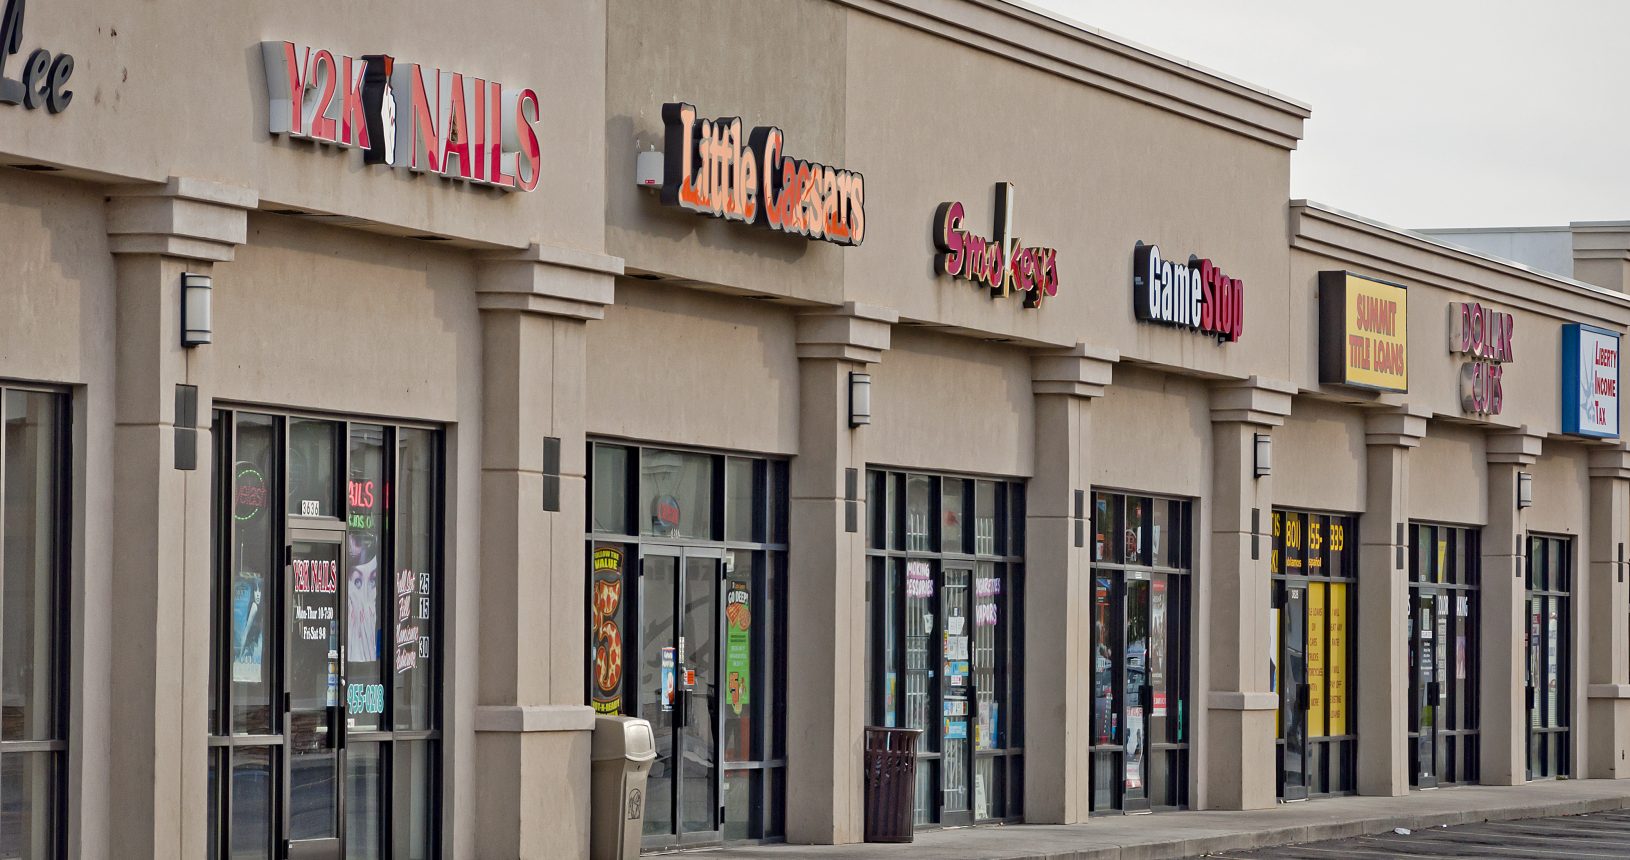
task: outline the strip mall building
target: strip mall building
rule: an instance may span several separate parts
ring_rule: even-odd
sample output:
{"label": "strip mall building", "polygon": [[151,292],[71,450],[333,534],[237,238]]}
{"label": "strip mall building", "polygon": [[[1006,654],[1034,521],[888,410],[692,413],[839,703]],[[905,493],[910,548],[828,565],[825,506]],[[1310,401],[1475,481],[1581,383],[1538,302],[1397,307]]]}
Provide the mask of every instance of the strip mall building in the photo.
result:
{"label": "strip mall building", "polygon": [[865,726],[920,728],[917,825],[1085,821],[1101,813],[1265,807],[1468,783],[1630,776],[1629,454],[1617,388],[1630,230],[1576,232],[1574,281],[1288,196],[1289,164],[1308,106],[1001,0],[670,0],[660,15],[636,0],[407,6],[384,18],[364,4],[129,4],[92,0],[7,1],[0,101],[0,244],[12,271],[1,290],[0,857],[580,857],[588,852],[590,737],[598,711],[651,719],[659,742],[644,814],[648,850],[743,841],[852,842],[861,839]]}

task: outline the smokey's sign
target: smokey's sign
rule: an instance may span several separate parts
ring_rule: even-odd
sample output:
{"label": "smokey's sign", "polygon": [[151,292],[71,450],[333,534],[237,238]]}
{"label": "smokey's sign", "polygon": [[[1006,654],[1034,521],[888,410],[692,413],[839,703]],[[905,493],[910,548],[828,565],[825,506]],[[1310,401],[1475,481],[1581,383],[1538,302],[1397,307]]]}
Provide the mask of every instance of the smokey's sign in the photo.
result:
{"label": "smokey's sign", "polygon": [[1004,181],[996,185],[994,230],[991,238],[982,237],[967,226],[965,206],[960,202],[949,202],[939,205],[934,220],[935,272],[948,277],[965,279],[989,288],[991,298],[1002,298],[1018,293],[1024,296],[1023,307],[1038,308],[1046,297],[1057,295],[1059,283],[1056,249],[1040,246],[1027,247],[1015,234],[1013,224],[1014,186]]}
{"label": "smokey's sign", "polygon": [[792,157],[785,150],[785,135],[778,127],[757,127],[747,134],[739,117],[711,119],[699,117],[695,106],[686,103],[666,103],[661,110],[665,131],[662,203],[702,215],[751,224],[776,231],[847,246],[860,245],[864,238],[864,178],[860,173]]}
{"label": "smokey's sign", "polygon": [[385,165],[509,191],[533,191],[541,175],[541,147],[537,129],[541,107],[536,91],[380,54],[353,56],[324,48],[284,41],[261,42],[269,105],[269,130],[272,134],[363,150],[365,163]]}
{"label": "smokey's sign", "polygon": [[1619,437],[1620,335],[1606,329],[1575,323],[1564,325],[1562,333],[1562,421],[1564,433],[1599,438],[1615,438]]}

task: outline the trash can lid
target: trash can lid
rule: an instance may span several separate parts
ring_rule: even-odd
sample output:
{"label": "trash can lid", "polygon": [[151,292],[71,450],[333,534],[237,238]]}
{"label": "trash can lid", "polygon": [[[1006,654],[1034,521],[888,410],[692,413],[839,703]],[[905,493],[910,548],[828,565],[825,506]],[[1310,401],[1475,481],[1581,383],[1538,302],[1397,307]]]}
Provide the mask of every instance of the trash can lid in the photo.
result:
{"label": "trash can lid", "polygon": [[600,715],[596,717],[591,747],[591,760],[598,761],[625,759],[635,761],[647,761],[656,758],[654,735],[648,720],[633,717]]}

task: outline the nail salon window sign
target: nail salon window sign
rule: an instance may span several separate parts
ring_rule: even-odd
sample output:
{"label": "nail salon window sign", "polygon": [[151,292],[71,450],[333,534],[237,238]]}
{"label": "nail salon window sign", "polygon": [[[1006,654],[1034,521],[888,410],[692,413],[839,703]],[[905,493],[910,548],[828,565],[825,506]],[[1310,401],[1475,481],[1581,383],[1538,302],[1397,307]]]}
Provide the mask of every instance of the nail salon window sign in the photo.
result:
{"label": "nail salon window sign", "polygon": [[1486,417],[1499,415],[1503,408],[1503,365],[1514,360],[1513,340],[1514,332],[1514,318],[1511,314],[1493,310],[1475,302],[1452,302],[1449,307],[1449,342],[1451,354],[1464,354],[1469,359],[1461,366],[1459,387],[1463,412]]}
{"label": "nail salon window sign", "polygon": [[1587,325],[1574,323],[1565,325],[1562,332],[1562,421],[1564,433],[1599,438],[1615,438],[1619,436],[1620,337],[1618,333]]}
{"label": "nail salon window sign", "polygon": [[378,54],[355,57],[324,48],[284,41],[269,41],[260,43],[268,93],[270,134],[363,150],[365,161],[508,191],[533,191],[541,176],[541,147],[537,129],[541,107],[536,91]]}

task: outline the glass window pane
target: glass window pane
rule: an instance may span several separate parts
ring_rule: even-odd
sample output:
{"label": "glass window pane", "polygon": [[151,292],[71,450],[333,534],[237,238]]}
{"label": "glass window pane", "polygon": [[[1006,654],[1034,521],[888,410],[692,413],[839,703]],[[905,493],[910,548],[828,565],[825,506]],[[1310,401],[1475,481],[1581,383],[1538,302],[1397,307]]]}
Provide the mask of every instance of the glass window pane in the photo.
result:
{"label": "glass window pane", "polygon": [[748,542],[761,539],[761,530],[755,526],[761,519],[759,512],[761,496],[755,492],[755,476],[762,462],[733,457],[726,458],[726,540]]}
{"label": "glass window pane", "polygon": [[752,777],[758,772],[747,770],[726,770],[723,775],[725,819],[723,836],[725,840],[739,840],[753,838],[753,820],[756,816],[758,804],[754,795],[758,781]]}
{"label": "glass window pane", "polygon": [[909,560],[906,564],[905,624],[906,628],[905,653],[904,727],[926,730],[919,741],[919,749],[931,750],[937,748],[936,735],[930,717],[932,667],[930,643],[936,632],[936,613],[933,576],[929,562],[922,560]]}
{"label": "glass window pane", "polygon": [[1151,564],[1158,566],[1175,566],[1173,561],[1175,540],[1172,530],[1171,505],[1169,501],[1156,499],[1150,505],[1151,521],[1148,537],[1151,545],[1150,552]]}
{"label": "glass window pane", "polygon": [[236,418],[235,461],[232,466],[232,569],[230,585],[226,592],[230,622],[229,660],[232,732],[236,734],[262,734],[271,732],[271,710],[276,664],[269,638],[268,621],[275,613],[275,584],[280,581],[282,533],[273,495],[280,470],[277,422],[272,416],[239,413]]}
{"label": "glass window pane", "polygon": [[989,562],[977,562],[974,585],[974,618],[972,644],[972,678],[977,698],[975,705],[974,736],[976,750],[990,750],[1007,747],[1004,734],[1005,722],[1010,715],[1003,713],[1001,696],[1002,654],[999,647],[1005,632],[1004,603],[1002,599],[1003,583],[996,564]]}
{"label": "glass window pane", "polygon": [[383,856],[382,824],[385,820],[384,785],[384,772],[380,743],[352,743],[346,751],[346,815],[345,854],[346,860],[377,860]]}
{"label": "glass window pane", "polygon": [[1119,543],[1115,538],[1119,531],[1116,521],[1119,512],[1118,497],[1099,493],[1094,495],[1094,505],[1093,518],[1095,533],[1093,558],[1097,561],[1114,563],[1119,559]]}
{"label": "glass window pane", "polygon": [[392,837],[393,853],[396,860],[428,860],[431,856],[431,834],[435,819],[431,802],[435,744],[429,741],[395,742],[394,746]]}
{"label": "glass window pane", "polygon": [[946,478],[941,480],[942,487],[941,544],[941,552],[963,553],[967,551],[964,530],[965,523],[964,496],[964,480]]}
{"label": "glass window pane", "polygon": [[381,620],[383,567],[385,563],[385,428],[375,425],[354,425],[351,430],[347,499],[346,600],[347,726],[355,730],[371,730],[380,727],[386,699],[382,659],[384,630]]}
{"label": "glass window pane", "polygon": [[712,515],[714,458],[708,455],[661,450],[646,449],[641,453],[641,495],[643,516],[642,533],[648,535],[701,539],[714,539]]}
{"label": "glass window pane", "polygon": [[931,496],[931,479],[924,475],[909,475],[906,480],[907,510],[907,550],[926,552],[932,551],[932,538],[931,534],[933,503]]}
{"label": "glass window pane", "polygon": [[591,644],[589,674],[591,703],[598,714],[629,714],[633,710],[625,706],[624,697],[626,662],[623,645],[629,641],[627,622],[629,607],[635,585],[629,578],[629,546],[596,542],[592,547],[591,566],[589,632]]}
{"label": "glass window pane", "polygon": [[230,825],[231,857],[235,860],[270,859],[274,785],[271,747],[240,747],[232,751],[231,817]]}
{"label": "glass window pane", "polygon": [[333,517],[337,515],[337,483],[336,464],[338,449],[336,441],[340,425],[335,422],[296,418],[289,421],[289,477],[288,510],[291,515]]}
{"label": "glass window pane", "polygon": [[901,559],[872,559],[874,572],[880,583],[875,593],[877,602],[871,610],[880,617],[881,640],[881,688],[878,693],[881,725],[888,727],[898,727],[899,709],[898,669],[902,655],[901,648],[901,632],[898,628],[895,609],[901,599],[900,590]]}
{"label": "glass window pane", "polygon": [[629,449],[612,445],[594,444],[592,491],[593,498],[591,530],[616,534],[631,534],[628,513],[627,497]]}
{"label": "glass window pane", "polygon": [[867,476],[866,518],[867,522],[867,547],[874,549],[886,549],[885,539],[888,532],[888,511],[885,474],[877,471],[868,471]]}
{"label": "glass window pane", "polygon": [[761,748],[768,751],[766,758],[786,758],[786,667],[787,651],[786,638],[787,620],[786,593],[787,587],[786,556],[784,552],[770,553],[761,618],[764,628],[760,639],[771,652],[769,659],[763,660],[757,690],[768,690],[769,700],[765,706],[773,716],[762,723],[764,737]]}
{"label": "glass window pane", "polygon": [[0,657],[0,691],[3,695],[3,739],[8,740],[45,740],[54,738],[56,595],[58,556],[57,480],[60,470],[58,447],[58,398],[51,394],[8,390],[5,394],[4,573],[3,653]]}
{"label": "glass window pane", "polygon": [[47,752],[8,753],[0,757],[0,858],[39,858],[43,860],[55,857],[54,838],[56,827],[54,809],[56,753]]}
{"label": "glass window pane", "polygon": [[395,490],[395,571],[392,585],[394,726],[399,729],[423,730],[432,728],[431,713],[433,660],[432,635],[434,627],[436,591],[433,579],[438,573],[434,545],[437,457],[434,432],[404,428],[398,432],[397,483]]}
{"label": "glass window pane", "polygon": [[997,551],[997,524],[996,483],[989,481],[975,481],[975,553],[979,554],[994,555]]}
{"label": "glass window pane", "polygon": [[784,461],[774,461],[769,464],[769,477],[768,497],[770,508],[770,543],[787,543],[787,522],[788,464]]}

